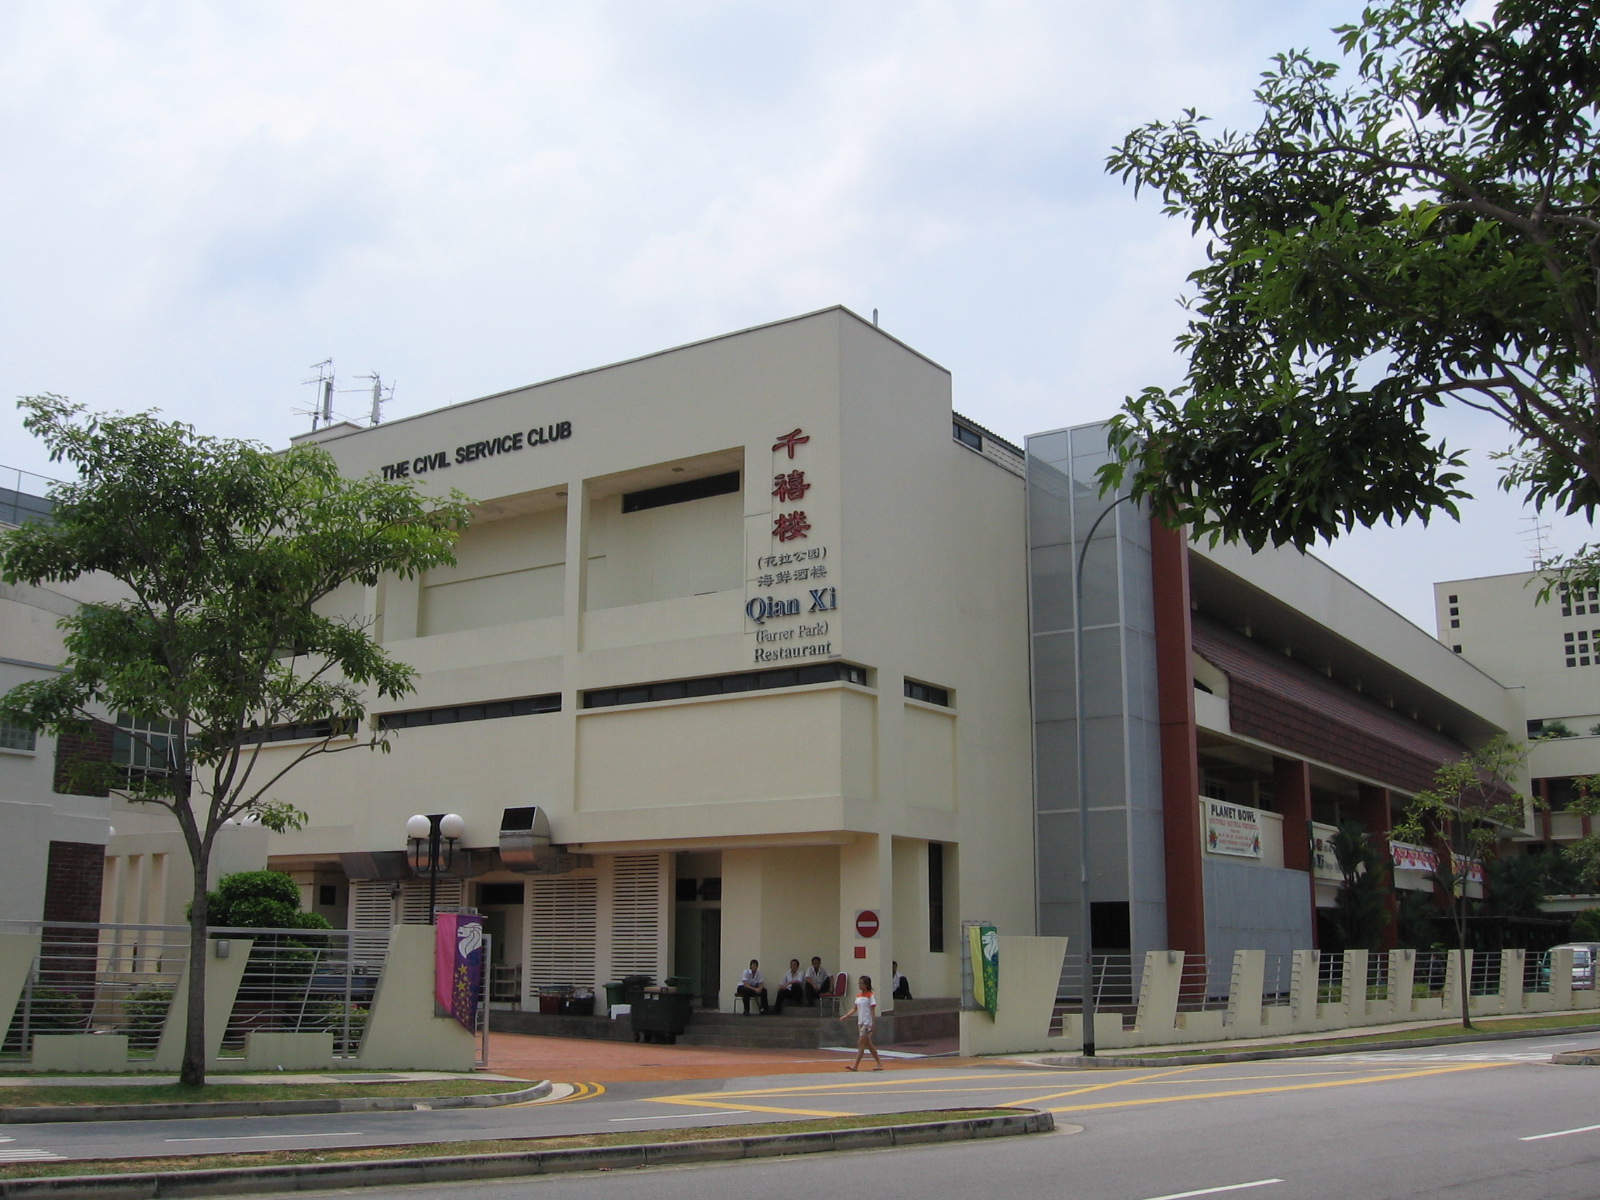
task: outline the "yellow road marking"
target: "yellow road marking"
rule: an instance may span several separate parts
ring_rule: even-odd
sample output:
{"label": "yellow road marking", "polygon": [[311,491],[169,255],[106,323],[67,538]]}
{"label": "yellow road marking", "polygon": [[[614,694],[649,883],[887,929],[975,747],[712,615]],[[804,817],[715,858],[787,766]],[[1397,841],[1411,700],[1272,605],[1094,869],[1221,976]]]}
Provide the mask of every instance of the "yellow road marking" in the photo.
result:
{"label": "yellow road marking", "polygon": [[[740,1108],[746,1111],[798,1116],[829,1118],[833,1117],[863,1115],[839,1110],[813,1110],[742,1104]],[[686,1097],[653,1097],[653,1102],[718,1109],[726,1109],[730,1107],[724,1100],[703,1100]]]}
{"label": "yellow road marking", "polygon": [[1441,1074],[1509,1066],[1513,1063],[1473,1063],[1457,1066],[1433,1068],[1400,1073],[1394,1073],[1287,1086],[1240,1089],[1178,1096],[1151,1097],[1051,1108],[1049,1112],[1073,1112],[1234,1097],[1348,1086],[1370,1083],[1383,1082]]}
{"label": "yellow road marking", "polygon": [[606,1092],[604,1086],[596,1083],[577,1083],[569,1085],[575,1089],[573,1093],[567,1096],[552,1100],[548,1099],[539,1099],[522,1102],[504,1107],[547,1106],[592,1098]]}
{"label": "yellow road marking", "polygon": [[1207,1068],[1209,1063],[1187,1067],[1180,1067],[1145,1075],[1109,1081],[1042,1095],[1023,1100],[1010,1101],[1003,1107],[1026,1107],[1062,1098],[1154,1081],[1166,1081],[1175,1075]]}
{"label": "yellow road marking", "polygon": [[[840,1087],[855,1088],[903,1086],[912,1081],[904,1078],[896,1078],[880,1081],[871,1079],[851,1080],[838,1079],[827,1084],[795,1085],[787,1087],[721,1091],[714,1093],[694,1093],[694,1095],[755,1096],[812,1093],[836,1090]],[[918,1077],[914,1082],[921,1084],[949,1082],[968,1082],[973,1078],[971,1074],[939,1077]],[[983,1075],[979,1077],[990,1080],[997,1079],[1020,1078],[1039,1079],[1038,1071],[1021,1072]],[[888,1074],[901,1075],[897,1072]]]}

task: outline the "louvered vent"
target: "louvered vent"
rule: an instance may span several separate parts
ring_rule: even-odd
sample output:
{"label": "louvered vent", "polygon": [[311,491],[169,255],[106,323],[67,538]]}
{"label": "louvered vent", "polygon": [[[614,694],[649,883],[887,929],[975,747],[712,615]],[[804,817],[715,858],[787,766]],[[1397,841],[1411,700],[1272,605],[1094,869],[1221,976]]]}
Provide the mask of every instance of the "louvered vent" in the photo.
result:
{"label": "louvered vent", "polygon": [[379,880],[356,880],[350,884],[350,928],[355,931],[354,952],[357,962],[381,961],[390,930],[394,922],[394,901],[391,895],[391,883]]}
{"label": "louvered vent", "polygon": [[[403,881],[400,899],[400,924],[431,924],[431,916],[428,910],[429,882],[425,879]],[[438,879],[435,897],[435,908],[439,910],[454,910],[463,906],[465,897],[465,881],[458,879]]]}
{"label": "louvered vent", "polygon": [[526,977],[529,987],[572,985],[596,987],[597,882],[594,877],[557,876],[546,878],[534,876],[528,879],[529,903],[528,915],[529,949]]}
{"label": "louvered vent", "polygon": [[662,919],[662,857],[658,855],[617,856],[613,861],[613,887],[611,917],[611,979],[633,974],[648,975],[659,982],[664,974],[664,933]]}

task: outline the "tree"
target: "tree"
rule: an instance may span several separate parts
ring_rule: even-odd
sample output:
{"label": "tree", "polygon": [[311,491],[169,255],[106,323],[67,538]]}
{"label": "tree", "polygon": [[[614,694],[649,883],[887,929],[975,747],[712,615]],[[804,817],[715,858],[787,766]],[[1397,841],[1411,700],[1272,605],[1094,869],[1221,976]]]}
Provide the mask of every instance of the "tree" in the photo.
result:
{"label": "tree", "polygon": [[1351,821],[1340,824],[1330,841],[1341,878],[1332,917],[1345,949],[1376,950],[1389,918],[1386,854],[1368,837],[1360,822]]}
{"label": "tree", "polygon": [[1402,840],[1432,845],[1436,862],[1431,878],[1445,900],[1456,938],[1463,1028],[1472,1028],[1469,1010],[1469,979],[1466,956],[1469,903],[1468,891],[1473,863],[1485,864],[1495,857],[1504,831],[1524,828],[1528,806],[1535,803],[1514,786],[1529,749],[1498,734],[1482,746],[1437,767],[1431,787],[1417,792],[1406,805],[1402,821],[1393,832]]}
{"label": "tree", "polygon": [[[1107,486],[1124,483],[1172,522],[1223,539],[1303,548],[1360,525],[1458,513],[1464,459],[1423,427],[1429,411],[1454,403],[1492,414],[1505,424],[1517,444],[1503,455],[1502,486],[1534,503],[1592,517],[1600,497],[1600,187],[1594,121],[1600,114],[1600,23],[1594,5],[1499,0],[1488,23],[1461,19],[1464,0],[1395,0],[1366,8],[1359,23],[1335,29],[1353,77],[1301,50],[1279,55],[1255,92],[1262,118],[1254,132],[1212,132],[1194,111],[1134,130],[1108,159],[1108,171],[1162,196],[1166,213],[1188,218],[1208,239],[1206,264],[1191,275],[1190,321],[1177,343],[1188,359],[1186,383],[1170,391],[1152,387],[1129,399],[1111,427],[1114,461],[1102,471]],[[1566,564],[1572,579],[1600,574],[1600,549],[1586,547]]]}
{"label": "tree", "polygon": [[[280,455],[248,442],[208,437],[150,414],[94,415],[56,395],[24,398],[25,427],[45,442],[53,460],[72,464],[81,482],[55,486],[53,521],[28,524],[0,536],[0,579],[38,586],[99,572],[125,585],[126,600],[84,607],[62,621],[66,658],[61,674],[17,686],[0,700],[0,716],[55,734],[81,732],[105,712],[136,718],[131,736],[153,765],[138,771],[95,765],[101,788],[172,813],[193,866],[187,1021],[181,1082],[203,1085],[208,864],[223,823],[249,817],[276,831],[301,825],[304,815],[268,793],[292,769],[317,756],[360,748],[388,750],[387,731],[364,729],[368,696],[397,699],[412,689],[413,669],[385,655],[362,618],[324,615],[314,607],[347,581],[373,586],[386,573],[404,577],[453,561],[452,547],[468,517],[463,497],[425,498],[408,485],[341,477],[331,457],[316,447],[295,447]],[[261,755],[274,726],[306,735],[269,756]],[[171,732],[160,736],[136,732],[152,723]]]}
{"label": "tree", "polygon": [[260,870],[231,873],[220,880],[216,891],[208,893],[208,922],[217,926],[239,928],[271,928],[330,929],[330,923],[318,913],[302,911],[299,888],[289,875],[276,871]]}

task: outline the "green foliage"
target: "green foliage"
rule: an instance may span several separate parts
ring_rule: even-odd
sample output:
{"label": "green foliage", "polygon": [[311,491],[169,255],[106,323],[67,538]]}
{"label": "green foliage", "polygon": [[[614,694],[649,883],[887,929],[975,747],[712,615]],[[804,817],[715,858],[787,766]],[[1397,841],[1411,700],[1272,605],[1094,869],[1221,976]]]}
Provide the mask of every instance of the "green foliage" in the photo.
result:
{"label": "green foliage", "polygon": [[[326,451],[301,445],[278,455],[252,443],[208,437],[150,414],[94,415],[56,395],[22,399],[25,427],[46,443],[53,461],[70,463],[80,481],[52,489],[53,519],[0,533],[0,580],[42,586],[98,572],[121,585],[125,599],[87,605],[61,621],[66,651],[64,669],[50,678],[23,683],[0,699],[0,717],[54,733],[77,731],[109,712],[172,725],[172,744],[144,742],[168,768],[103,780],[120,795],[169,810],[186,842],[198,887],[191,906],[190,994],[183,1082],[203,1082],[204,885],[213,842],[224,822],[248,814],[270,829],[296,828],[304,818],[290,803],[267,794],[292,768],[317,755],[361,748],[388,749],[385,730],[363,731],[369,698],[399,699],[411,689],[414,670],[384,653],[363,618],[319,612],[319,604],[344,583],[375,584],[385,575],[409,576],[453,561],[453,546],[469,515],[463,496],[427,499],[409,484],[344,478]],[[262,754],[270,727],[284,724],[320,729],[320,734]]]}
{"label": "green foliage", "polygon": [[1548,879],[1543,856],[1523,854],[1493,859],[1485,864],[1487,891],[1485,910],[1490,915],[1514,918],[1534,918],[1542,915],[1540,904],[1548,889]]}
{"label": "green foliage", "polygon": [[1575,917],[1569,931],[1569,940],[1580,942],[1600,942],[1600,908],[1591,908],[1582,911]]}
{"label": "green foliage", "polygon": [[1441,915],[1430,894],[1407,889],[1399,892],[1396,919],[1397,940],[1400,947],[1418,950],[1439,949],[1435,920]]}
{"label": "green foliage", "polygon": [[[1500,418],[1522,448],[1504,456],[1503,485],[1536,503],[1591,515],[1600,499],[1600,315],[1596,302],[1600,216],[1593,122],[1600,110],[1600,24],[1593,6],[1499,0],[1488,23],[1463,20],[1464,0],[1395,0],[1367,7],[1359,25],[1341,27],[1344,67],[1295,51],[1279,55],[1256,91],[1261,123],[1252,131],[1212,131],[1195,111],[1132,131],[1108,160],[1108,171],[1162,196],[1166,213],[1183,217],[1208,238],[1208,262],[1191,276],[1190,321],[1178,344],[1189,360],[1186,384],[1169,392],[1153,387],[1128,400],[1112,429],[1115,461],[1102,471],[1108,486],[1124,482],[1172,521],[1227,540],[1302,547],[1362,525],[1457,513],[1464,460],[1423,427],[1428,410],[1454,402]],[[1581,576],[1600,561],[1587,547],[1570,567]]]}
{"label": "green foliage", "polygon": [[128,1016],[128,1032],[130,1047],[137,1049],[153,1049],[159,1040],[160,1034],[167,1018],[174,992],[171,987],[153,986],[133,992],[124,1002],[124,1008]]}
{"label": "green foliage", "polygon": [[285,873],[266,870],[233,873],[222,877],[216,891],[208,893],[208,920],[212,926],[238,928],[328,929],[333,927],[321,914],[301,911],[299,886]]}
{"label": "green foliage", "polygon": [[[1470,875],[1468,859],[1485,864],[1486,874],[1506,833],[1524,828],[1528,808],[1538,804],[1513,787],[1528,753],[1528,746],[1497,735],[1482,746],[1436,768],[1432,787],[1417,792],[1406,806],[1403,820],[1393,831],[1399,839],[1432,845],[1437,861],[1431,878],[1447,900],[1457,949],[1463,953],[1467,943],[1467,919],[1473,904],[1467,894]],[[1464,987],[1461,1012],[1463,1027],[1471,1027]]]}
{"label": "green foliage", "polygon": [[1332,919],[1345,949],[1377,950],[1383,931],[1389,920],[1386,854],[1367,837],[1364,827],[1358,822],[1350,821],[1340,825],[1331,838],[1331,845],[1342,879],[1335,897],[1335,908]]}
{"label": "green foliage", "polygon": [[1578,736],[1563,720],[1557,719],[1556,720],[1546,721],[1541,724],[1538,735],[1538,740],[1556,740],[1570,738]]}

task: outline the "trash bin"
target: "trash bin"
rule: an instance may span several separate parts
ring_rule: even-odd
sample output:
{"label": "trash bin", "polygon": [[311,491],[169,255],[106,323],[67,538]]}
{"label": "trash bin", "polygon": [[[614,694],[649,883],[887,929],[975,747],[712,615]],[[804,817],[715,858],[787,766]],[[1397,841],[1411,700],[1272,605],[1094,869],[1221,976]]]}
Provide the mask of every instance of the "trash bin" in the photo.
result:
{"label": "trash bin", "polygon": [[571,994],[563,998],[561,1005],[562,1015],[583,1016],[593,1016],[595,1007],[595,995],[587,989],[575,989]]}
{"label": "trash bin", "polygon": [[559,1015],[563,1010],[563,1002],[573,989],[569,986],[547,986],[538,989],[538,1001],[540,1014]]}
{"label": "trash bin", "polygon": [[642,994],[641,998],[633,1003],[631,1017],[635,1041],[658,1041],[668,1044],[674,1043],[677,1036],[684,1032],[692,1014],[693,995],[685,992],[651,991]]}
{"label": "trash bin", "polygon": [[620,1003],[637,1004],[644,993],[644,989],[653,985],[654,981],[652,976],[639,974],[624,976],[620,982],[623,992]]}
{"label": "trash bin", "polygon": [[603,985],[606,997],[607,1010],[617,1005],[629,1003],[626,999],[624,985],[620,982],[608,982]]}

